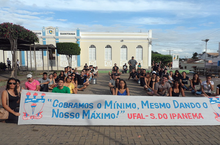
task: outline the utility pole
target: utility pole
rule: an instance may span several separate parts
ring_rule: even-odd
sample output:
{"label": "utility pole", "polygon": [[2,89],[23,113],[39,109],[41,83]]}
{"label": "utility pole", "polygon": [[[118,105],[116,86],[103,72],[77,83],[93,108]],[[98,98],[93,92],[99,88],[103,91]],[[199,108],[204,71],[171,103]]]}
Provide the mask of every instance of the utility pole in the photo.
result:
{"label": "utility pole", "polygon": [[[204,66],[206,69],[206,65],[207,57],[206,59],[207,55],[207,41],[208,43],[209,39],[204,39],[206,40],[201,40],[205,42],[206,42],[205,53],[205,57]],[[204,70],[204,74],[205,76],[205,72]]]}
{"label": "utility pole", "polygon": [[171,52],[174,50],[166,50],[169,51],[169,55],[171,55]]}

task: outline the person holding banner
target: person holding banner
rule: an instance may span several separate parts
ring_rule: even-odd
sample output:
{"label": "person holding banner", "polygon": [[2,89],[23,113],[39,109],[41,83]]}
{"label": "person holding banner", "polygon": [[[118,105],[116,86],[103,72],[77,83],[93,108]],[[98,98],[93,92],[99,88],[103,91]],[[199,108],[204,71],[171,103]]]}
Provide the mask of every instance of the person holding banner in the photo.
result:
{"label": "person holding banner", "polygon": [[58,84],[58,86],[54,88],[53,88],[52,92],[55,93],[70,93],[70,89],[68,87],[64,86],[64,80],[63,79],[59,79]]}
{"label": "person holding banner", "polygon": [[201,84],[201,89],[203,96],[207,97],[211,96],[215,96],[216,94],[211,92],[215,91],[214,90],[214,83],[215,82],[211,81],[211,76],[209,75],[206,76],[206,81],[203,81]]}
{"label": "person holding banner", "polygon": [[72,94],[76,94],[75,89],[75,87],[72,82],[71,83],[72,77],[71,76],[67,76],[66,80],[64,84],[64,86],[68,87],[70,90],[71,95]]}
{"label": "person holding banner", "polygon": [[170,88],[169,92],[169,96],[179,97],[180,93],[182,94],[182,97],[185,97],[185,94],[180,82],[181,81],[175,81],[173,87]]}
{"label": "person holding banner", "polygon": [[124,95],[125,97],[125,95],[129,96],[130,94],[129,89],[127,87],[126,83],[122,78],[119,83],[119,88],[116,88],[115,94],[112,95]]}
{"label": "person holding banner", "polygon": [[7,82],[6,88],[7,89],[2,92],[2,96],[1,101],[2,99],[2,105],[5,110],[9,112],[9,115],[7,120],[4,121],[7,123],[18,123],[18,116],[20,116],[19,109],[18,110],[19,104],[19,102],[18,104],[20,97],[18,96],[17,87],[17,82],[15,78],[10,78]]}
{"label": "person holding banner", "polygon": [[169,94],[168,95],[169,91],[170,87],[171,87],[169,83],[167,82],[168,78],[166,75],[164,75],[161,81],[161,82],[156,83],[155,86],[154,95],[159,96],[168,96]]}

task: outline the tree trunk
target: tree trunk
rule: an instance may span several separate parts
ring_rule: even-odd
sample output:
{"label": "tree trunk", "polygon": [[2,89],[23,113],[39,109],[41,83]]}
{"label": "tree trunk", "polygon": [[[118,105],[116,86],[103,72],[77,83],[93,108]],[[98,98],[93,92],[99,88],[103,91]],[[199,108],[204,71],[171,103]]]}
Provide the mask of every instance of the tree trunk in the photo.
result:
{"label": "tree trunk", "polygon": [[72,66],[72,55],[66,55],[68,62],[68,64],[71,68]]}
{"label": "tree trunk", "polygon": [[17,57],[16,53],[17,51],[17,39],[9,39],[11,46],[12,59],[12,63],[10,64],[12,64],[12,68],[11,75],[10,77],[14,77],[17,78],[17,61],[16,63]]}

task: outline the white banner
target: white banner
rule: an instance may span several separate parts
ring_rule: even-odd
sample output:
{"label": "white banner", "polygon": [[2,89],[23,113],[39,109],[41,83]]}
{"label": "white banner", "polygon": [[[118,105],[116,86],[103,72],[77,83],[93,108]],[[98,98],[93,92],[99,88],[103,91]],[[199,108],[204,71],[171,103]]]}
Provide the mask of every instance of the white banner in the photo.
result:
{"label": "white banner", "polygon": [[179,126],[188,125],[220,125],[220,98],[216,97],[211,98],[201,97],[158,97],[136,96],[123,96],[101,95],[79,95],[69,94],[47,93],[23,90],[20,105],[20,115],[18,124],[36,124],[59,125],[98,125],[131,126],[148,126],[181,125]]}
{"label": "white banner", "polygon": [[172,68],[179,68],[179,54],[173,54],[172,59]]}

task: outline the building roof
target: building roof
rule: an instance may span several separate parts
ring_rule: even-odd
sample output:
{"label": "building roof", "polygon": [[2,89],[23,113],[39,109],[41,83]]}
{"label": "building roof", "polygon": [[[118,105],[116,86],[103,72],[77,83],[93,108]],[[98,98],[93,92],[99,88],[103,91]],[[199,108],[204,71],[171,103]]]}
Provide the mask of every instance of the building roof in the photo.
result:
{"label": "building roof", "polygon": [[218,56],[220,54],[218,53],[206,53],[213,56]]}

